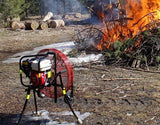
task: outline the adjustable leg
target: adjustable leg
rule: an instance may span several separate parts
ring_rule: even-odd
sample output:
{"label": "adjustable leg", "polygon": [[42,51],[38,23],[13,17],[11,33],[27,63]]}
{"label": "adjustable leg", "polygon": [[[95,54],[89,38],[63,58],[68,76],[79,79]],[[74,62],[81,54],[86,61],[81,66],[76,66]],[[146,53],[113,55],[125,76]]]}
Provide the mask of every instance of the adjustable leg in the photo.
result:
{"label": "adjustable leg", "polygon": [[57,103],[57,82],[55,82],[54,89],[54,97],[55,95],[54,99],[55,97],[54,102]]}
{"label": "adjustable leg", "polygon": [[33,89],[34,100],[35,108],[35,114],[38,115],[37,107],[37,103],[36,96],[35,89]]}
{"label": "adjustable leg", "polygon": [[30,97],[30,93],[31,89],[28,87],[29,88],[25,91],[27,91],[26,98],[23,109],[22,111],[18,122],[17,125],[20,125],[20,123],[22,119],[23,115],[27,105],[27,103]]}
{"label": "adjustable leg", "polygon": [[73,85],[72,83],[71,90],[70,97],[73,98]]}
{"label": "adjustable leg", "polygon": [[[61,74],[59,76],[61,84],[62,91],[64,96],[64,101],[67,105],[68,104],[69,107],[73,114],[77,120],[78,123],[81,124],[83,123],[81,119],[79,119],[77,115],[75,113],[70,103],[72,99],[66,94],[66,91],[64,86],[63,85]],[[73,86],[72,84],[71,92],[71,96],[73,96]]]}
{"label": "adjustable leg", "polygon": [[78,123],[81,124],[83,123],[81,119],[79,119],[77,115],[75,113],[70,103],[70,99],[71,101],[70,97],[67,97],[69,96],[65,94],[64,96],[64,100],[66,104],[68,104],[69,107],[75,117],[76,118]]}

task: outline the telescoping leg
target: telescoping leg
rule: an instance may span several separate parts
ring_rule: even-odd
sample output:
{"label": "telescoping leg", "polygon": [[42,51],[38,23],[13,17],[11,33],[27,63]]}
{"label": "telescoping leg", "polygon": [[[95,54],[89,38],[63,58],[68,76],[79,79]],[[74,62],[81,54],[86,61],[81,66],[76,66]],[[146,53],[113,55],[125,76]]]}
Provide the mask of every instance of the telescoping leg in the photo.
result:
{"label": "telescoping leg", "polygon": [[36,91],[34,87],[33,91],[34,99],[35,110],[35,114],[38,115],[39,115],[38,112],[37,108],[37,104],[36,93],[35,94]]}
{"label": "telescoping leg", "polygon": [[[59,74],[60,81],[62,90],[64,97],[64,101],[67,105],[68,104],[69,107],[75,117],[76,118],[78,123],[81,124],[83,123],[81,119],[79,119],[77,115],[75,113],[70,103],[72,99],[66,94],[66,90],[64,86],[63,85],[61,74]],[[72,97],[73,95],[73,90],[72,90],[71,95]],[[73,85],[72,88],[70,88],[73,89]]]}
{"label": "telescoping leg", "polygon": [[[64,95],[64,100],[66,104],[68,104],[69,107],[73,114],[77,120],[78,123],[81,124],[83,123],[81,119],[79,119],[77,115],[75,113],[70,103],[70,99],[71,101],[70,96],[69,98],[67,94]],[[64,91],[64,90],[63,89],[63,91]]]}
{"label": "telescoping leg", "polygon": [[30,97],[30,92],[31,90],[29,86],[28,89],[25,90],[27,91],[26,98],[23,109],[20,115],[19,121],[18,121],[17,125],[20,125],[23,115],[27,105],[27,103]]}

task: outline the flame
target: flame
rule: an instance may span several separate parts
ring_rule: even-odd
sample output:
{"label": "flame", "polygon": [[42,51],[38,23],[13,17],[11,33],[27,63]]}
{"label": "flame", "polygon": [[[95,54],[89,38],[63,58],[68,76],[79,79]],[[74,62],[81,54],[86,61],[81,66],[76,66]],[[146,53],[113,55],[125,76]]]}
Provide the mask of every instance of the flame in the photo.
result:
{"label": "flame", "polygon": [[104,33],[104,34],[100,42],[97,46],[98,50],[102,50],[104,48],[102,47],[109,48],[111,44],[118,40],[122,41],[128,38],[131,38],[138,34],[138,33],[143,31],[149,28],[152,28],[156,26],[156,23],[154,22],[160,22],[160,1],[158,0],[127,0],[125,5],[122,5],[118,7],[126,12],[125,17],[121,18],[120,16],[117,20],[110,21],[106,20],[108,19],[107,15],[104,14],[104,12],[97,12],[97,15],[101,17],[102,24],[102,30]]}

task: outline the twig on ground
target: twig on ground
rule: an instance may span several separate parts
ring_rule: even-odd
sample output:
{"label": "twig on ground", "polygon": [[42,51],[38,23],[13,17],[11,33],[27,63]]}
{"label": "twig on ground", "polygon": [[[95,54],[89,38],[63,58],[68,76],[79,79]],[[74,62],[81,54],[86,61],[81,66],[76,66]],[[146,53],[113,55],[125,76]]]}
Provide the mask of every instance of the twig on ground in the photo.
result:
{"label": "twig on ground", "polygon": [[156,73],[160,74],[160,71],[153,71],[149,70],[148,72],[148,70],[144,70],[139,68],[137,69],[138,68],[125,67],[120,67],[128,70],[133,70],[143,72],[152,73]]}
{"label": "twig on ground", "polygon": [[109,79],[101,79],[104,81],[109,81],[122,80],[138,80],[143,78],[111,78]]}

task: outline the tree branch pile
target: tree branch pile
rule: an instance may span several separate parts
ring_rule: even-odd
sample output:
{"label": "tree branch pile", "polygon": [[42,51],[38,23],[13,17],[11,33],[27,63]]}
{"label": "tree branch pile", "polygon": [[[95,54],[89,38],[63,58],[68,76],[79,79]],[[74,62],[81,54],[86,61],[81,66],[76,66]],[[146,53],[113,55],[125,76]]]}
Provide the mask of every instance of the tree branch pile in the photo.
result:
{"label": "tree branch pile", "polygon": [[122,42],[123,41],[117,41],[113,43],[109,49],[106,49],[101,52],[103,53],[106,63],[107,64],[115,64],[129,66],[136,68],[147,68],[148,70],[148,66],[156,66],[160,64],[160,29],[158,28],[154,28],[150,30],[146,30],[135,36],[134,38],[130,38]]}
{"label": "tree branch pile", "polygon": [[124,66],[130,66],[134,68],[147,68],[147,70],[149,66],[158,66],[160,63],[160,27],[159,29],[158,26],[151,29],[146,30],[138,34],[133,38],[128,38],[127,40],[119,41],[115,41],[112,45],[111,43],[110,48],[103,48],[102,51],[98,51],[97,49],[97,45],[102,38],[103,34],[100,29],[92,27],[90,28],[83,29],[83,30],[78,32],[75,36],[75,43],[77,47],[78,50],[83,50],[87,52],[101,52],[107,65],[110,64],[114,64]]}
{"label": "tree branch pile", "polygon": [[75,44],[77,47],[77,49],[81,51],[82,50],[86,51],[87,52],[97,52],[98,50],[97,51],[97,46],[102,38],[102,37],[104,34],[99,28],[93,27],[88,27],[90,28],[86,28],[82,30],[77,32],[74,38]]}

